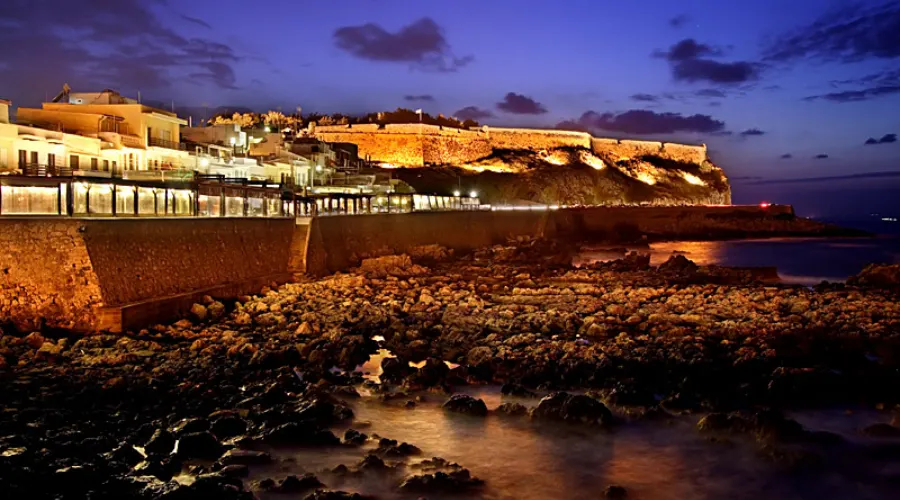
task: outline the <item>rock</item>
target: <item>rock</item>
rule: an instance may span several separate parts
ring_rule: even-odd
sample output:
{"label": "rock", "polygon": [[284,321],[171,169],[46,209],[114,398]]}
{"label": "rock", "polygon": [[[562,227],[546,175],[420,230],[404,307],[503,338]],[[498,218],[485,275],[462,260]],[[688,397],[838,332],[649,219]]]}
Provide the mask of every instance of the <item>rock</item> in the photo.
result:
{"label": "rock", "polygon": [[359,446],[363,445],[368,439],[367,435],[353,429],[347,429],[344,434],[343,440],[344,444]]}
{"label": "rock", "polygon": [[375,453],[385,457],[390,457],[394,458],[411,456],[421,454],[421,450],[415,446],[405,442],[397,444],[397,441],[388,439],[381,439]]}
{"label": "rock", "polygon": [[519,416],[527,414],[528,410],[524,405],[517,403],[503,403],[499,405],[496,411],[501,414],[512,416]]}
{"label": "rock", "polygon": [[38,349],[47,341],[39,332],[33,332],[25,336],[23,340],[29,346],[34,349]]}
{"label": "rock", "polygon": [[476,367],[490,363],[493,358],[493,352],[490,347],[482,346],[478,346],[469,350],[466,356],[466,363],[471,366]]}
{"label": "rock", "polygon": [[271,479],[265,480],[260,483],[260,487],[269,492],[286,494],[291,493],[300,493],[325,486],[316,476],[310,473],[307,473],[301,476],[290,475],[277,482]]}
{"label": "rock", "polygon": [[695,263],[688,259],[684,255],[678,254],[670,257],[662,264],[657,269],[659,272],[682,276],[689,276],[695,274],[699,268]]}
{"label": "rock", "polygon": [[609,425],[612,421],[612,413],[604,404],[588,396],[582,395],[573,395],[563,392],[555,392],[543,398],[531,413],[532,418],[539,419],[559,420],[568,422],[583,423],[593,425]]}
{"label": "rock", "polygon": [[616,499],[622,499],[627,497],[627,491],[624,487],[616,485],[611,485],[604,489],[603,494],[605,498]]}
{"label": "rock", "polygon": [[405,492],[428,493],[456,493],[463,492],[480,487],[484,483],[479,479],[471,476],[470,472],[466,469],[461,469],[447,473],[439,471],[434,473],[414,475],[407,478],[401,484],[399,489]]}
{"label": "rock", "polygon": [[267,464],[273,461],[271,456],[267,452],[238,449],[231,449],[219,458],[218,462],[224,465],[254,465]]}
{"label": "rock", "polygon": [[900,438],[900,428],[894,426],[886,423],[878,423],[867,426],[860,431],[866,435],[873,437],[884,438]]}
{"label": "rock", "polygon": [[226,311],[226,306],[221,302],[215,301],[207,306],[207,311],[208,315],[211,319],[215,320],[219,319],[225,315]]}
{"label": "rock", "polygon": [[190,418],[186,419],[183,419],[176,423],[171,429],[174,434],[179,436],[188,433],[194,433],[206,431],[210,429],[210,424],[207,418]]}
{"label": "rock", "polygon": [[455,394],[442,405],[445,410],[459,413],[463,413],[476,416],[483,416],[487,415],[487,408],[483,400],[474,398],[470,396],[462,394]]}
{"label": "rock", "polygon": [[299,424],[294,422],[290,422],[278,426],[264,433],[263,440],[269,444],[280,445],[328,445],[339,444],[340,440],[330,431],[326,429],[322,429],[308,424]]}
{"label": "rock", "polygon": [[350,493],[342,491],[316,490],[315,492],[305,497],[304,500],[369,500],[373,497],[364,496],[357,493]]}
{"label": "rock", "polygon": [[176,440],[172,434],[166,430],[162,429],[157,429],[150,438],[144,445],[145,452],[149,455],[168,455],[174,448]]}
{"label": "rock", "polygon": [[381,458],[374,454],[370,453],[363,458],[358,465],[359,470],[386,470],[390,469]]}
{"label": "rock", "polygon": [[190,312],[193,319],[197,321],[202,321],[206,319],[208,314],[208,311],[206,306],[196,303],[191,306]]}
{"label": "rock", "polygon": [[224,451],[224,448],[209,431],[182,434],[177,443],[177,453],[179,457],[186,459],[215,459],[220,457]]}
{"label": "rock", "polygon": [[321,426],[328,426],[349,420],[353,418],[353,413],[351,409],[343,404],[329,398],[323,397],[317,397],[309,401],[303,403],[297,410],[295,415],[299,420],[311,422]]}
{"label": "rock", "polygon": [[881,264],[868,264],[858,275],[848,278],[847,283],[849,285],[880,287],[895,287],[900,286],[900,264],[887,265]]}
{"label": "rock", "polygon": [[245,477],[249,476],[249,469],[247,465],[235,464],[231,465],[227,465],[218,470],[217,472],[222,475],[228,477]]}
{"label": "rock", "polygon": [[211,426],[211,430],[217,438],[222,439],[236,436],[245,433],[247,429],[247,422],[240,418],[235,416],[227,416],[216,419]]}

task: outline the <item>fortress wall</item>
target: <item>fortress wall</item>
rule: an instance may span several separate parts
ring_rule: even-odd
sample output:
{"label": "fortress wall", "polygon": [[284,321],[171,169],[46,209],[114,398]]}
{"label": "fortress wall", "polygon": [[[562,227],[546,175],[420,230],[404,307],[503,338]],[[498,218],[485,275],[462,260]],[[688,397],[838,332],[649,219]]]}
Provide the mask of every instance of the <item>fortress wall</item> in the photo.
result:
{"label": "fortress wall", "polygon": [[390,133],[352,132],[345,128],[340,132],[322,131],[316,130],[316,136],[320,139],[327,142],[347,142],[357,144],[360,157],[369,157],[372,161],[389,163],[406,166],[423,166],[423,137],[418,134],[402,133]]}
{"label": "fortress wall", "polygon": [[423,144],[423,158],[425,164],[455,164],[471,162],[490,155],[493,151],[490,143],[486,138],[479,136],[458,136],[452,135],[425,136]]}
{"label": "fortress wall", "polygon": [[697,146],[668,143],[663,144],[663,155],[667,158],[678,161],[700,164],[704,163],[707,159],[707,149],[705,145]]}
{"label": "fortress wall", "polygon": [[515,149],[538,150],[565,147],[576,147],[591,148],[591,138],[590,133],[556,130],[498,128],[485,127],[493,149]]}

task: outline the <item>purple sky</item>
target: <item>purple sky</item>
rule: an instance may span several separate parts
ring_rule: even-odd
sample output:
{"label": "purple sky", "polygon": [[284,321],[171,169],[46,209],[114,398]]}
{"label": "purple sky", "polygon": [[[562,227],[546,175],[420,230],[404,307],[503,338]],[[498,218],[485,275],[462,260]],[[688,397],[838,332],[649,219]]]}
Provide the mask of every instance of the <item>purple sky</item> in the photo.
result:
{"label": "purple sky", "polygon": [[[0,96],[30,106],[56,94],[65,81],[78,90],[114,88],[125,94],[192,107],[243,106],[251,108],[357,113],[405,107],[478,119],[486,124],[552,127],[559,125],[586,129],[600,136],[666,139],[708,144],[714,160],[733,178],[736,202],[778,201],[795,203],[801,213],[820,215],[851,211],[900,211],[900,154],[900,1],[748,0],[725,2],[710,0],[647,0],[630,2],[506,0],[337,0],[332,2],[205,0],[178,2],[171,0],[2,0],[0,28]],[[873,172],[894,172],[874,177],[779,183],[772,180],[844,176]]]}

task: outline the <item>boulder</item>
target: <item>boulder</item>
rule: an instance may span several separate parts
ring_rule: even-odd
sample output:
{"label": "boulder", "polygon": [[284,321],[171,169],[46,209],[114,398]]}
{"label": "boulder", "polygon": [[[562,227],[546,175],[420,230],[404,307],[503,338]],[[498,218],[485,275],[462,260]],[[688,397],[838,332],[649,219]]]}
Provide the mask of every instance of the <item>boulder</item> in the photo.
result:
{"label": "boulder", "polygon": [[894,264],[890,265],[882,264],[868,264],[860,273],[855,276],[850,277],[847,281],[848,285],[879,287],[896,287],[900,286],[900,264]]}
{"label": "boulder", "polygon": [[176,440],[174,436],[168,431],[164,429],[157,429],[150,438],[144,445],[145,452],[149,455],[168,455],[174,448]]}
{"label": "boulder", "polygon": [[563,392],[555,392],[543,398],[531,413],[532,418],[539,419],[557,420],[594,425],[609,425],[612,421],[612,413],[603,403],[585,395],[573,395]]}
{"label": "boulder", "polygon": [[480,487],[484,482],[479,479],[471,476],[470,472],[466,468],[449,472],[443,472],[439,471],[434,473],[413,475],[405,479],[400,486],[400,490],[405,492],[426,493],[458,493]]}
{"label": "boulder", "polygon": [[206,306],[196,303],[191,306],[190,312],[193,319],[197,321],[202,321],[206,319],[208,314],[208,311]]}
{"label": "boulder", "polygon": [[224,451],[224,447],[209,431],[200,432],[186,433],[179,438],[177,445],[177,453],[179,457],[186,459],[215,459],[221,456]]}
{"label": "boulder", "polygon": [[267,452],[239,449],[231,449],[219,458],[218,462],[223,465],[254,465],[267,464],[273,461],[272,457]]}
{"label": "boulder", "polygon": [[340,440],[329,430],[320,428],[313,425],[299,424],[294,422],[290,422],[278,426],[264,433],[262,437],[265,442],[276,445],[326,445],[339,444]]}
{"label": "boulder", "polygon": [[474,398],[470,396],[462,394],[455,394],[442,405],[445,410],[454,412],[467,414],[477,416],[483,416],[487,415],[487,407],[483,400]]}
{"label": "boulder", "polygon": [[517,403],[503,403],[495,410],[500,414],[512,416],[519,416],[524,415],[528,413],[528,409],[524,405]]}

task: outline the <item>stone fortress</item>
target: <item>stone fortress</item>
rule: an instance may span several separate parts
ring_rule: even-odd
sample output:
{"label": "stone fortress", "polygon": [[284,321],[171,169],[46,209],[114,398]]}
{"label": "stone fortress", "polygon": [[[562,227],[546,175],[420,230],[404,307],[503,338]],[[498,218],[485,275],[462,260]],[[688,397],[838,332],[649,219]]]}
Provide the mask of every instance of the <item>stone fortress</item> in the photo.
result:
{"label": "stone fortress", "polygon": [[346,142],[358,144],[360,156],[376,162],[406,167],[419,167],[429,165],[457,165],[475,161],[488,156],[495,150],[548,150],[565,147],[584,148],[604,157],[624,160],[649,155],[680,162],[701,165],[708,161],[706,145],[687,145],[661,142],[596,138],[585,132],[555,130],[483,127],[479,129],[468,130],[422,124],[354,124],[333,126],[310,126],[310,133],[325,142]]}

